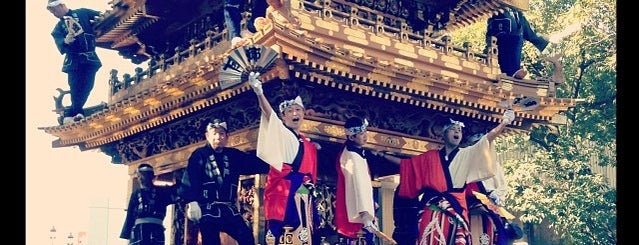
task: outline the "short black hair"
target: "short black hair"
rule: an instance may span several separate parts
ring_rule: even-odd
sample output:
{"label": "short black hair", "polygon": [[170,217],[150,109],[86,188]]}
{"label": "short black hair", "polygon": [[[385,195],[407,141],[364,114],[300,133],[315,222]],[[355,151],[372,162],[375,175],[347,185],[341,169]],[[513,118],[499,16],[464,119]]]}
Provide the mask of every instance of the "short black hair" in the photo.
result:
{"label": "short black hair", "polygon": [[344,128],[358,127],[363,125],[365,120],[359,117],[355,116],[355,117],[348,118],[345,123]]}
{"label": "short black hair", "polygon": [[225,132],[229,132],[228,131],[226,127],[226,122],[224,122],[220,119],[216,118],[212,119],[211,119],[209,123],[207,125],[206,129],[207,131],[211,129],[216,128],[224,129]]}
{"label": "short black hair", "polygon": [[150,168],[152,173],[154,171],[152,165],[151,165],[147,163],[143,163],[139,165],[137,169],[137,172],[145,171],[149,171],[147,170],[141,170],[144,168]]}

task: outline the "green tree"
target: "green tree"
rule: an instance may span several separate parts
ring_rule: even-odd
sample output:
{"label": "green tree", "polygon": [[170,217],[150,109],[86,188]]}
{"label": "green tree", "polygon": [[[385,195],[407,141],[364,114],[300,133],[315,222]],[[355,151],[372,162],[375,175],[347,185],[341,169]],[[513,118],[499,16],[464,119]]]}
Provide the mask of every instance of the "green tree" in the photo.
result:
{"label": "green tree", "polygon": [[[592,172],[590,160],[597,155],[591,141],[567,134],[560,134],[551,147],[546,148],[535,142],[525,135],[518,135],[500,140],[499,144],[507,151],[519,152],[518,157],[507,160],[504,164],[507,182],[509,186],[507,197],[507,208],[519,214],[519,218],[524,224],[534,227],[528,237],[529,244],[616,244],[616,191],[610,187],[603,175]],[[549,236],[541,237],[535,236],[547,230],[554,231],[557,240],[548,240]]]}
{"label": "green tree", "polygon": [[[616,191],[601,174],[595,173],[590,169],[595,164],[602,166],[616,166],[616,65],[616,2],[611,0],[541,0],[530,2],[530,8],[524,14],[538,32],[548,34],[557,33],[570,26],[577,27],[558,43],[552,44],[540,54],[530,43],[524,43],[523,64],[529,69],[532,79],[547,75],[548,66],[541,58],[561,54],[565,83],[559,85],[556,97],[583,99],[582,103],[566,112],[567,121],[566,125],[542,125],[533,129],[529,134],[505,138],[499,141],[500,152],[519,152],[518,157],[504,162],[509,187],[507,208],[520,215],[519,219],[528,227],[529,244],[617,244],[616,217]],[[454,45],[470,42],[481,51],[485,45],[484,36],[486,23],[477,23],[461,31],[456,31],[451,35]],[[555,233],[555,239],[542,239],[535,236],[534,230],[549,230]]]}

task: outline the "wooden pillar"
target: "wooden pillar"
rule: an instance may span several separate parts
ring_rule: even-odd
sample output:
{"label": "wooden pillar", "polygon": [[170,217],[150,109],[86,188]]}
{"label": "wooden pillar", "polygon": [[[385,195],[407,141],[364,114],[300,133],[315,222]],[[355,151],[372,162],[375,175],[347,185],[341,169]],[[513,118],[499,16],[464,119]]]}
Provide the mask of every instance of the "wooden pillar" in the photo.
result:
{"label": "wooden pillar", "polygon": [[[395,190],[399,182],[399,177],[400,176],[396,175],[387,180],[382,181],[379,189],[380,199],[380,209],[382,210],[380,219],[381,219],[380,227],[379,227],[382,232],[391,237],[394,229],[393,208],[393,198]],[[383,242],[382,244],[387,244]]]}
{"label": "wooden pillar", "polygon": [[185,219],[185,237],[184,244],[187,245],[197,245],[201,244],[200,240],[199,229],[198,225],[194,222],[190,221],[189,219]]}

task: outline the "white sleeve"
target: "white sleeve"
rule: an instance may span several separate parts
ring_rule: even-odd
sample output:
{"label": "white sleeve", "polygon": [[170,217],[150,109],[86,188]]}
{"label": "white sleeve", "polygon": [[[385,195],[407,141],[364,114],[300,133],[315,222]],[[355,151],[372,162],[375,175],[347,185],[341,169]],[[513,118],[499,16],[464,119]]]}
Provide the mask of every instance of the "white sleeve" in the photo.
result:
{"label": "white sleeve", "polygon": [[496,166],[495,176],[491,178],[487,179],[483,181],[482,182],[487,192],[496,192],[503,204],[505,200],[505,196],[507,189],[503,168],[500,163],[497,163]]}
{"label": "white sleeve", "polygon": [[493,145],[489,143],[485,135],[475,144],[468,147],[459,149],[459,151],[451,162],[449,169],[452,179],[454,188],[462,188],[465,183],[470,183],[484,180],[492,177],[495,175],[496,167],[496,152]]}
{"label": "white sleeve", "polygon": [[277,117],[276,113],[271,113],[270,118],[266,118],[263,112],[261,115],[260,124],[258,131],[257,149],[257,156],[276,169],[281,171],[283,163],[292,163],[299,149],[300,142],[290,129],[286,128],[282,121]]}
{"label": "white sleeve", "polygon": [[374,212],[373,191],[367,161],[359,155],[344,149],[340,159],[340,164],[343,175],[344,173],[345,187],[345,199],[348,221],[355,223],[363,223],[365,222],[359,214],[361,212],[366,212],[372,217],[368,217],[368,221],[374,219]]}

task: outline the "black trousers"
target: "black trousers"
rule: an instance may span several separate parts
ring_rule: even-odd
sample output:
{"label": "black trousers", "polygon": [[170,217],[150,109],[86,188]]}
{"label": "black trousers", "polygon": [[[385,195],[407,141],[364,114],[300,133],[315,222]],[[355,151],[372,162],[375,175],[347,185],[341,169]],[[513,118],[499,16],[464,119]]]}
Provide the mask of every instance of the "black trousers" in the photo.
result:
{"label": "black trousers", "polygon": [[130,240],[130,245],[165,245],[165,237],[164,233],[165,229],[163,225],[151,223],[144,223],[142,224],[138,224],[134,226],[133,231],[133,235]]}
{"label": "black trousers", "polygon": [[513,19],[518,28],[519,32],[501,34],[497,35],[498,55],[498,64],[499,62],[501,72],[511,76],[518,70],[522,68],[521,64],[522,58],[522,52],[524,41],[528,41],[536,47],[541,52],[548,46],[549,41],[545,39],[534,30],[523,14],[517,20]]}
{"label": "black trousers", "polygon": [[239,211],[234,206],[222,204],[214,204],[209,207],[201,206],[203,215],[201,219],[200,218],[199,228],[202,238],[202,245],[221,245],[220,232],[224,232],[237,241],[239,245],[256,245],[252,230],[250,228]]}
{"label": "black trousers", "polygon": [[257,32],[256,28],[254,24],[255,19],[259,17],[266,17],[266,10],[268,6],[266,0],[251,0],[251,16],[247,25],[247,29],[251,32],[253,33]]}
{"label": "black trousers", "polygon": [[84,115],[84,111],[83,108],[94,86],[96,74],[99,68],[92,64],[84,64],[80,65],[75,69],[67,72],[68,74],[68,84],[70,89],[70,93],[71,103],[70,109],[64,112],[64,117],[72,117],[78,114]]}

